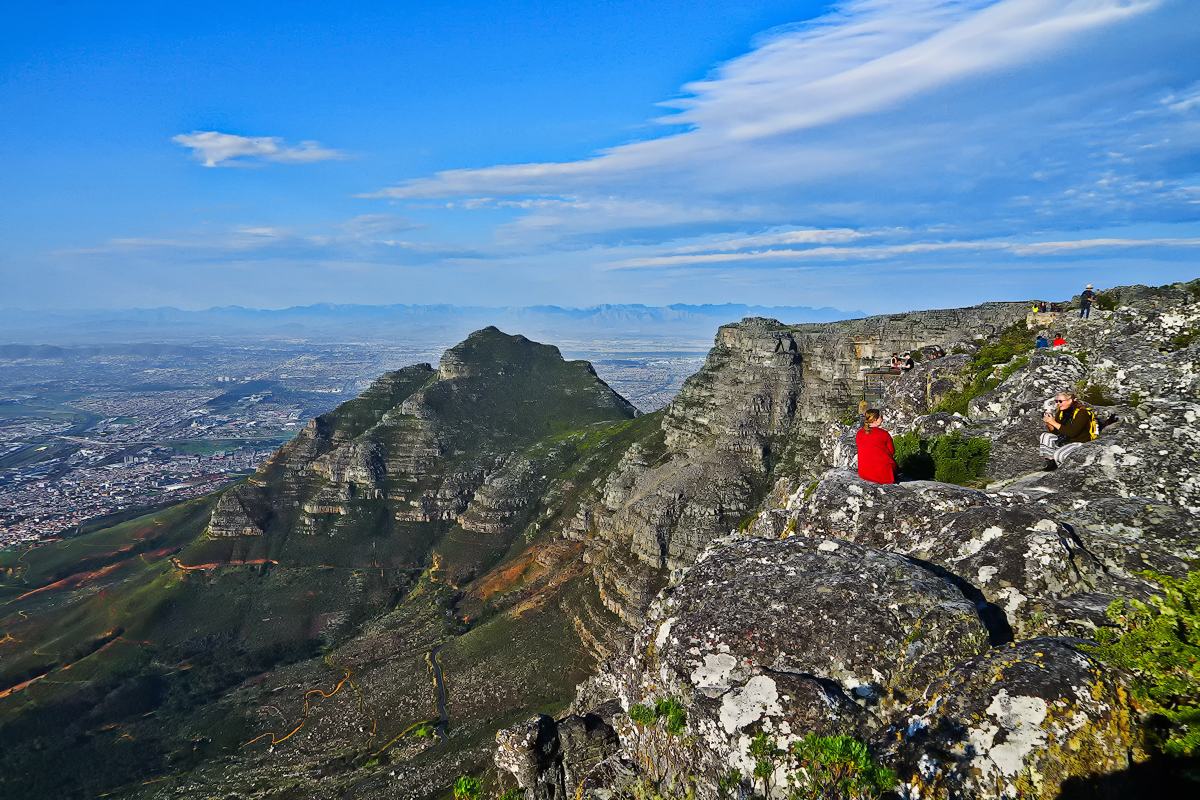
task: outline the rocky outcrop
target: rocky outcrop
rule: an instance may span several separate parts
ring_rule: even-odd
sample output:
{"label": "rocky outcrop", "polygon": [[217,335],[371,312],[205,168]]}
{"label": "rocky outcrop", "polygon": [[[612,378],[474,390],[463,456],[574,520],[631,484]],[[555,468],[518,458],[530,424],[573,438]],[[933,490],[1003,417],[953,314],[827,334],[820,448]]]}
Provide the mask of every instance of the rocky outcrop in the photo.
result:
{"label": "rocky outcrop", "polygon": [[[1070,345],[1059,350],[1029,351],[1000,366],[964,414],[937,412],[938,404],[976,382],[972,354],[1024,312],[1021,304],[926,337],[914,323],[907,337],[868,336],[862,322],[816,333],[756,319],[723,328],[707,364],[662,417],[663,440],[632,448],[604,484],[603,503],[592,509],[590,549],[633,574],[643,565],[675,571],[640,623],[630,651],[581,688],[576,709],[617,696],[625,710],[669,701],[682,707],[687,725],[675,735],[642,713],[613,720],[623,747],[577,785],[584,798],[633,797],[646,785],[693,788],[698,798],[718,797],[720,784],[781,798],[786,792],[786,764],[765,775],[750,750],[755,735],[783,748],[811,733],[855,736],[898,775],[901,797],[1052,798],[1085,780],[1130,769],[1144,758],[1139,712],[1130,699],[1128,676],[1097,661],[1087,647],[1113,599],[1148,598],[1158,590],[1144,570],[1182,577],[1200,560],[1200,384],[1197,380],[1200,304],[1191,288],[1120,287],[1121,306],[1083,321],[1066,314],[1054,324]],[[870,359],[930,343],[961,352],[930,360],[892,382],[878,402],[894,435],[915,432],[927,439],[953,432],[989,440],[991,455],[979,487],[923,481],[881,486],[856,477],[853,425],[835,419],[862,390],[851,376]],[[1046,401],[1060,391],[1079,391],[1102,420],[1119,420],[1046,473],[1035,446]],[[737,531],[722,514],[759,502],[753,517]],[[623,539],[632,558],[612,558]]]}
{"label": "rocky outcrop", "polygon": [[926,695],[881,738],[881,752],[896,768],[904,796],[918,800],[952,797],[1059,797],[1064,784],[1073,778],[1124,771],[1143,757],[1136,719],[1120,679],[1083,652],[1076,640],[1041,638],[995,650],[961,665],[930,687]]}
{"label": "rocky outcrop", "polygon": [[598,715],[590,714],[585,716],[571,715],[557,722],[547,715],[537,715],[524,723],[499,733],[495,762],[500,769],[512,774],[528,800],[568,800],[575,797],[575,790],[592,769],[618,750],[617,733]]}

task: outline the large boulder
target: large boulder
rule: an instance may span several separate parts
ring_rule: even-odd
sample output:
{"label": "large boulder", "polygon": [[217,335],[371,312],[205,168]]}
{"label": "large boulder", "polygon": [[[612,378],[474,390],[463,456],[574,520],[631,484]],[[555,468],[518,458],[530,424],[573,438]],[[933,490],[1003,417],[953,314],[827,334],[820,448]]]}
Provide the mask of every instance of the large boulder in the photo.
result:
{"label": "large boulder", "polygon": [[1142,757],[1135,715],[1121,678],[1077,648],[1078,641],[1042,637],[997,649],[964,663],[934,685],[880,740],[886,759],[899,775],[902,795],[913,800],[963,798],[1006,800],[1013,798],[1057,799],[1064,784],[1072,779],[1122,771]]}
{"label": "large boulder", "polygon": [[[750,540],[710,552],[651,609],[650,617],[637,635],[625,678],[625,705],[671,697],[686,706],[689,732],[699,736],[706,746],[692,760],[702,796],[732,767],[749,776],[754,768],[747,751],[754,732],[763,729],[785,745],[810,731],[864,735],[880,726],[888,714],[922,694],[928,685],[955,665],[986,650],[989,636],[972,603],[952,584],[900,557],[839,540],[795,537],[778,541]],[[646,760],[635,746],[631,761]]]}

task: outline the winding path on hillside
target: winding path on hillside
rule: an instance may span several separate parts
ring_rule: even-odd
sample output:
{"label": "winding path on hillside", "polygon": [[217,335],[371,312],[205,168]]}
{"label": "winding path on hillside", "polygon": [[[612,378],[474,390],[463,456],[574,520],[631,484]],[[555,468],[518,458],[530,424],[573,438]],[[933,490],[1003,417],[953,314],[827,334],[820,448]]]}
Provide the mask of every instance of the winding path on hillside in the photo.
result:
{"label": "winding path on hillside", "polygon": [[[446,709],[446,693],[443,672],[439,656],[440,651],[446,646],[444,642],[428,652],[427,657],[433,671],[437,695],[437,708],[439,715],[439,720],[434,732],[438,742],[407,761],[390,767],[390,771],[397,771],[414,763],[424,758],[447,743],[448,739],[446,731],[448,723],[448,717]],[[382,768],[362,779],[347,791],[341,800],[349,800],[359,790],[383,774]]]}

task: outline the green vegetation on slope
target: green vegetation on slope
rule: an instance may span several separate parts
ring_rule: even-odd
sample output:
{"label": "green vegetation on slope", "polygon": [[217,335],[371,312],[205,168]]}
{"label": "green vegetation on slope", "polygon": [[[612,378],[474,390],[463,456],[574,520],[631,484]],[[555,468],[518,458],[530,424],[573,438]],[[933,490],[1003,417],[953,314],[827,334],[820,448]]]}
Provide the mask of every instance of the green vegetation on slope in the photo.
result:
{"label": "green vegetation on slope", "polygon": [[1095,633],[1102,646],[1091,649],[1098,657],[1134,675],[1134,694],[1145,710],[1157,717],[1147,727],[1153,747],[1173,756],[1200,755],[1200,571],[1191,571],[1184,580],[1149,572],[1142,574],[1160,584],[1163,594],[1151,598],[1149,605],[1135,599],[1113,601],[1106,614],[1116,629],[1102,628]]}
{"label": "green vegetation on slope", "polygon": [[932,480],[966,486],[975,485],[986,467],[991,445],[986,438],[965,437],[958,431],[929,439],[922,439],[915,430],[894,439],[895,457],[900,470],[906,477],[917,480]]}
{"label": "green vegetation on slope", "polygon": [[[965,416],[971,399],[996,386],[1005,378],[1029,362],[1019,357],[1033,349],[1035,345],[1024,322],[1020,321],[1003,330],[994,341],[990,342],[980,349],[968,366],[969,381],[962,390],[950,394],[935,408],[935,412],[959,413]],[[1003,363],[1009,365],[1002,370],[995,369]]]}

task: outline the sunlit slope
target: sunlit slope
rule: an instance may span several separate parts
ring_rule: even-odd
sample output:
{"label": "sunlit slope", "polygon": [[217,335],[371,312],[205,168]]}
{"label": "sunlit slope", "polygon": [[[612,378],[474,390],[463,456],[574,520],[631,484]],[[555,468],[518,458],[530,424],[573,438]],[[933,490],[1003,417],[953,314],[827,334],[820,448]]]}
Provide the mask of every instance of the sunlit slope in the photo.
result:
{"label": "sunlit slope", "polygon": [[[378,766],[424,752],[432,740],[414,735],[431,717],[430,652],[443,643],[452,716],[448,742],[405,768],[437,794],[449,761],[478,768],[495,729],[536,708],[560,708],[592,664],[592,653],[580,639],[581,618],[598,631],[614,625],[591,584],[580,584],[579,546],[551,539],[631,442],[658,426],[609,389],[585,362],[566,362],[555,349],[488,328],[447,353],[438,371],[421,364],[383,376],[362,396],[318,418],[246,481],[225,492],[32,552],[0,556],[0,795],[7,797],[153,796],[164,779],[185,797],[251,789],[236,778],[253,773],[259,785],[296,786],[317,762],[346,782],[361,780]],[[501,484],[482,511],[468,506],[487,478],[524,476]]]}

